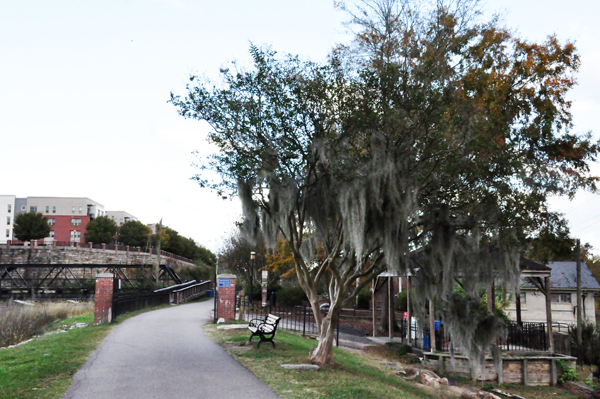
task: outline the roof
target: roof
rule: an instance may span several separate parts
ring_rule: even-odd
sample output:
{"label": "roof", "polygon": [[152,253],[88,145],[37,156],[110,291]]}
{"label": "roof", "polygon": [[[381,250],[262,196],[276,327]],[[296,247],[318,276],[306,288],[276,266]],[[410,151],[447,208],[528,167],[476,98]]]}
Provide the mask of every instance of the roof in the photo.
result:
{"label": "roof", "polygon": [[[551,268],[550,284],[552,289],[577,289],[577,263],[574,261],[565,261],[563,262],[549,262],[547,266]],[[582,289],[593,290],[600,290],[600,285],[594,277],[585,262],[581,262]],[[529,281],[525,281],[523,286],[528,287],[534,287]]]}

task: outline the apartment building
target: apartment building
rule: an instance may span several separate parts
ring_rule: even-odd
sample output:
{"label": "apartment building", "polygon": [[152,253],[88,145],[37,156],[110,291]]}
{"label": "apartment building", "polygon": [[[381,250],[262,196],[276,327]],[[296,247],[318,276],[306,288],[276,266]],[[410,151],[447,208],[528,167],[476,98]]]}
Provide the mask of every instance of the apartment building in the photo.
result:
{"label": "apartment building", "polygon": [[127,212],[123,211],[107,211],[106,214],[107,217],[115,221],[115,222],[119,227],[123,225],[125,223],[131,221],[138,221],[138,218]]}
{"label": "apartment building", "polygon": [[0,195],[0,244],[6,244],[6,242],[13,239],[13,228],[15,213],[15,204],[16,196],[12,195]]}

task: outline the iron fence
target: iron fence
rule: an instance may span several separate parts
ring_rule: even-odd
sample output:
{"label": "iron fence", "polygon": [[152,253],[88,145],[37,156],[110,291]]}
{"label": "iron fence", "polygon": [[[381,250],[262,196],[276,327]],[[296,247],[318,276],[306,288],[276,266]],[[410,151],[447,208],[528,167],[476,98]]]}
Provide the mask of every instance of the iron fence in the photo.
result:
{"label": "iron fence", "polygon": [[169,304],[170,300],[169,291],[156,292],[141,290],[131,293],[117,293],[113,294],[112,320],[114,320],[120,315],[124,313],[143,309],[149,307],[165,304]]}
{"label": "iron fence", "polygon": [[[278,328],[291,331],[300,332],[304,335],[315,336],[318,334],[318,329],[313,312],[309,304],[305,303],[300,306],[288,306],[278,305],[268,301],[267,306],[262,307],[262,301],[253,301],[245,304],[242,317],[245,321],[249,321],[253,319],[264,319],[268,314],[272,314],[281,318],[278,325]],[[336,346],[339,346],[339,317],[335,327]],[[322,316],[326,316],[327,310],[322,309]]]}

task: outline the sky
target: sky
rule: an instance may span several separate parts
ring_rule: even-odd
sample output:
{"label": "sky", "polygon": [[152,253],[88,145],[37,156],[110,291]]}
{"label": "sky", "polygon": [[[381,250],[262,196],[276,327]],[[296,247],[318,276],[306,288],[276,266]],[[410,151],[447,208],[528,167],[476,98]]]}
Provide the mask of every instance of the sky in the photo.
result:
{"label": "sky", "polygon": [[[14,1],[2,0],[0,8],[0,194],[27,196],[88,197],[103,204],[106,210],[121,210],[129,212],[145,223],[162,222],[216,252],[241,215],[239,201],[223,199],[189,179],[198,171],[192,166],[194,149],[205,155],[214,150],[204,141],[209,127],[203,122],[182,119],[172,104],[167,103],[171,92],[182,95],[190,73],[217,79],[219,68],[237,60],[243,65],[249,60],[249,44],[268,45],[280,53],[298,54],[307,59],[322,61],[334,44],[349,40],[343,22],[347,16],[334,8],[332,0],[268,0],[242,1],[142,0],[66,1],[28,0]],[[569,2],[550,0],[496,0],[486,2],[485,10],[502,12],[504,24],[530,40],[540,41],[553,32],[562,40],[575,40],[582,60],[577,87],[570,93],[576,133],[591,131],[600,138],[600,126],[595,115],[600,109],[600,49],[596,41],[600,33],[596,18],[600,13],[600,1],[573,0]],[[557,198],[551,201],[552,209],[565,213],[574,236],[592,244],[600,255],[600,195],[582,191],[572,200]],[[593,164],[593,173],[600,176],[600,165]]]}

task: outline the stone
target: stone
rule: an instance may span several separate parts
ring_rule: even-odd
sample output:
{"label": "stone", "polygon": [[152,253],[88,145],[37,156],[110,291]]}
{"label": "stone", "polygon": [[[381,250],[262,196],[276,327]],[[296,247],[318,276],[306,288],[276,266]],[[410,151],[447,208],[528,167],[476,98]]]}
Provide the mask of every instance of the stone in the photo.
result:
{"label": "stone", "polygon": [[281,367],[285,369],[294,370],[306,370],[317,371],[321,369],[318,365],[306,364],[281,364]]}
{"label": "stone", "polygon": [[77,323],[71,328],[83,328],[88,327],[88,324],[86,323]]}
{"label": "stone", "polygon": [[220,324],[225,323],[225,319],[224,318],[220,318],[217,320],[217,324]]}
{"label": "stone", "polygon": [[439,383],[442,385],[449,385],[449,382],[447,378],[440,378]]}

